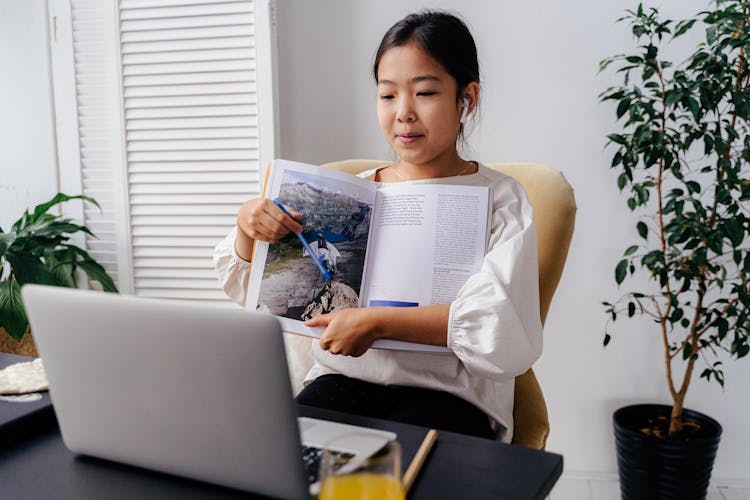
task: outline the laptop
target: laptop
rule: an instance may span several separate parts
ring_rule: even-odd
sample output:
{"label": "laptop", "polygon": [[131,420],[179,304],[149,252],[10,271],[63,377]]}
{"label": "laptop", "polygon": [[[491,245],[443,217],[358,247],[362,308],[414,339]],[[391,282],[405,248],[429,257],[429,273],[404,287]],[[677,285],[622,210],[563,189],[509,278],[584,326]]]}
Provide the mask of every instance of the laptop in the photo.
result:
{"label": "laptop", "polygon": [[306,498],[317,490],[317,470],[321,447],[341,434],[359,434],[340,451],[342,468],[351,469],[396,437],[394,433],[299,417],[293,398],[280,326],[274,316],[225,307],[27,284],[21,290],[34,336],[47,373],[51,397],[64,443],[71,451],[279,498]]}

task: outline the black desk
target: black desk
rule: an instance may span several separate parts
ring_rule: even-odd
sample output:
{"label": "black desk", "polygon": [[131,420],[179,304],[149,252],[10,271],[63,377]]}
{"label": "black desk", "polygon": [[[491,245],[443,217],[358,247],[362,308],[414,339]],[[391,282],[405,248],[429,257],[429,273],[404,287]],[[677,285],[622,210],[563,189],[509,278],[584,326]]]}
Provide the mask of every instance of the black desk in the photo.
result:
{"label": "black desk", "polygon": [[[33,395],[39,397],[37,401],[15,402],[10,402],[0,399],[0,450],[12,445],[24,439],[28,436],[34,435],[55,425],[55,417],[48,391]],[[0,369],[13,364],[31,361],[31,358],[0,352]],[[2,491],[0,486],[0,499]]]}
{"label": "black desk", "polygon": [[[54,426],[0,451],[0,495],[4,500],[27,499],[153,499],[174,498],[191,499],[256,498],[241,492],[97,459],[75,455],[64,447],[58,429]],[[409,495],[409,499],[461,498],[535,499],[545,499],[562,472],[563,459],[559,455],[531,450],[447,432],[440,431],[435,445]],[[360,417],[301,406],[301,415],[385,429],[397,433],[403,451],[404,469],[408,466],[426,432],[424,428],[395,422]]]}

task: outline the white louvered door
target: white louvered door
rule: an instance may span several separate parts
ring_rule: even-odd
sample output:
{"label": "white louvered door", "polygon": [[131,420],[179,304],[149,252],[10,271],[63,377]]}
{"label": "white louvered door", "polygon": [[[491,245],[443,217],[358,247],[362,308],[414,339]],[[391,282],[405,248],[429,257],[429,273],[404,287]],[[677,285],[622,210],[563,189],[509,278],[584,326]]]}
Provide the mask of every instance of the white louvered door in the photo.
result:
{"label": "white louvered door", "polygon": [[115,3],[92,0],[83,1],[55,0],[49,2],[51,55],[55,110],[60,188],[66,194],[85,194],[97,200],[101,206],[102,211],[92,205],[72,202],[62,205],[65,215],[84,221],[97,237],[77,240],[107,271],[115,280],[122,291],[130,291],[129,250],[125,215],[127,211],[124,187],[125,177],[121,125],[116,30],[103,28],[108,25],[114,26]]}
{"label": "white louvered door", "polygon": [[[149,297],[226,301],[226,297],[218,285],[211,258],[214,245],[233,227],[239,204],[259,193],[261,150],[259,87],[272,90],[272,82],[258,82],[258,45],[271,50],[270,29],[258,29],[258,6],[267,9],[269,2],[198,0],[121,0],[117,5],[99,0],[71,0],[73,40],[89,40],[106,49],[106,38],[114,39],[111,52],[101,60],[77,41],[73,45],[83,190],[105,200],[109,188],[116,216],[108,228],[106,219],[101,225],[102,244],[113,244],[118,258],[115,263],[123,290]],[[107,66],[118,75],[116,88],[104,89],[105,97],[98,96],[86,82],[87,74],[107,75]],[[264,124],[264,161],[273,156],[273,106],[266,103]],[[115,111],[104,105],[96,111],[107,116],[88,116],[86,102],[115,104]],[[102,170],[100,182],[87,172],[89,163]],[[270,56],[263,67],[268,80],[273,76]],[[86,242],[97,260],[96,242]],[[86,221],[94,223],[93,215],[86,211]],[[270,23],[267,10],[259,17]],[[98,160],[92,157],[94,149],[103,157]],[[101,120],[101,126],[92,125],[88,120]],[[258,32],[269,39],[259,43]],[[273,96],[266,90],[265,98],[272,102]]]}

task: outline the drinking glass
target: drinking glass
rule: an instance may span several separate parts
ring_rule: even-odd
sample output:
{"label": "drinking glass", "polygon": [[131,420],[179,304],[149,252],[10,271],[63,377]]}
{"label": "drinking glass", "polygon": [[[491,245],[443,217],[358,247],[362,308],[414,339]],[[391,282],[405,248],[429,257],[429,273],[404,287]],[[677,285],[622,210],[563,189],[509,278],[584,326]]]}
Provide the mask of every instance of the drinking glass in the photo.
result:
{"label": "drinking glass", "polygon": [[379,439],[366,434],[354,433],[340,436],[328,442],[322,453],[320,471],[320,486],[319,500],[405,500],[405,495],[401,481],[401,451],[400,444],[395,440],[390,440],[373,454],[358,465],[346,464],[341,463],[341,450],[347,450],[347,443],[351,443],[353,439]]}

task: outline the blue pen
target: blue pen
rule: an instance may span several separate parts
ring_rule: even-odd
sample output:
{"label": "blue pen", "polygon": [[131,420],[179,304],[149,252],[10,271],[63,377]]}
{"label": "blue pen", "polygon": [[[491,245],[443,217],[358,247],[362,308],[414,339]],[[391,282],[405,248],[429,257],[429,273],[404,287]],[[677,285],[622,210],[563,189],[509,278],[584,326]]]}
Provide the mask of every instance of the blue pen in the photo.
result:
{"label": "blue pen", "polygon": [[[313,261],[319,269],[323,276],[326,281],[330,281],[332,278],[330,274],[325,267],[320,261],[315,253],[309,244],[301,233],[295,233],[297,237],[301,242]],[[276,197],[273,201],[286,215],[292,217],[290,213],[286,209],[281,201]]]}

